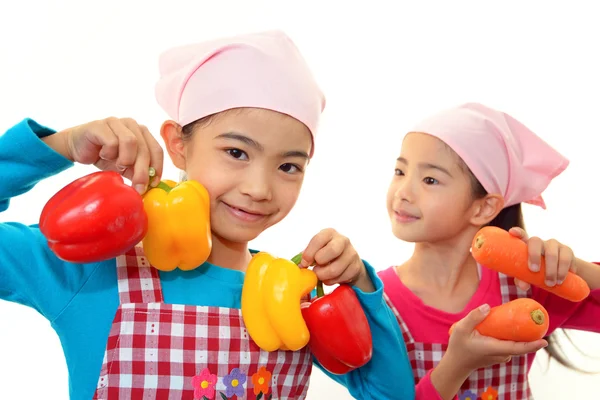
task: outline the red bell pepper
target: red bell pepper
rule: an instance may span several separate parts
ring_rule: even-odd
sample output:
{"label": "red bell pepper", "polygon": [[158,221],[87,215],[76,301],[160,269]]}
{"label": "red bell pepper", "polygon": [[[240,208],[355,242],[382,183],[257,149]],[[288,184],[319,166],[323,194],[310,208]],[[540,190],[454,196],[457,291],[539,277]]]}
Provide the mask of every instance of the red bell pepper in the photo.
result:
{"label": "red bell pepper", "polygon": [[41,214],[39,228],[47,240],[50,248],[60,259],[75,263],[86,263],[97,262],[113,258],[124,253],[142,240],[146,233],[148,225],[147,216],[144,210],[142,198],[133,188],[125,184],[122,177],[118,173],[111,171],[99,171],[77,179],[56,193],[45,205]]}
{"label": "red bell pepper", "polygon": [[309,346],[314,356],[325,369],[334,374],[341,375],[363,366],[372,358],[372,337],[368,322],[361,305],[354,291],[349,285],[341,284],[330,294],[324,295],[323,284],[319,281],[317,285],[317,297],[313,298],[309,304],[303,304],[302,313],[310,333]]}

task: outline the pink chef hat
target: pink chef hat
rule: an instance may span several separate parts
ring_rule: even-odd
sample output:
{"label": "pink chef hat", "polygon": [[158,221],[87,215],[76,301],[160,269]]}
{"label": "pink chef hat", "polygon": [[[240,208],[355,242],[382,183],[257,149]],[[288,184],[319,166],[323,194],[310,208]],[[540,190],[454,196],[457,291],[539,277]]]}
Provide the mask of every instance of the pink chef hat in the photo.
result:
{"label": "pink chef hat", "polygon": [[320,116],[325,106],[325,98],[304,59],[290,38],[280,31],[269,31],[219,39],[173,48],[161,54],[159,61],[160,78],[155,89],[157,101],[171,119],[183,126],[206,116],[234,108],[247,107],[268,109],[289,115],[303,123],[308,127],[312,135],[313,143],[311,154],[314,149],[314,141]]}
{"label": "pink chef hat", "polygon": [[477,103],[468,103],[443,111],[424,120],[410,131],[425,133],[436,137],[443,141],[461,157],[488,193],[497,193],[503,195],[506,207],[523,202],[537,205],[545,209],[546,207],[541,195],[552,180],[567,168],[569,161],[524,125],[509,115]]}

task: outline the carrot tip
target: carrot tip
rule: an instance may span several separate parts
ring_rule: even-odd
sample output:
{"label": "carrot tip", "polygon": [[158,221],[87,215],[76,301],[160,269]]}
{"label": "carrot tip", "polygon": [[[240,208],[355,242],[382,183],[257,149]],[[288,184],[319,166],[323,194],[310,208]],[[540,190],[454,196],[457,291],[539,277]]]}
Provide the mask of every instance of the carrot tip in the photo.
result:
{"label": "carrot tip", "polygon": [[545,316],[543,312],[539,309],[534,309],[530,314],[533,321],[538,325],[542,325],[545,321]]}
{"label": "carrot tip", "polygon": [[478,250],[479,249],[482,247],[485,242],[485,241],[484,237],[480,236],[477,236],[475,240],[475,246]]}

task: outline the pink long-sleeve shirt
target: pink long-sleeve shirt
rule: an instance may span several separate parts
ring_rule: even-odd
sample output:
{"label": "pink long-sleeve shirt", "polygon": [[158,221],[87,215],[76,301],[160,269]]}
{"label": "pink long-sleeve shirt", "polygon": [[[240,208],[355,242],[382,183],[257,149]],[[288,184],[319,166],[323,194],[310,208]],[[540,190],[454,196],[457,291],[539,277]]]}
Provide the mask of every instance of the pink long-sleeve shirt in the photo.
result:
{"label": "pink long-sleeve shirt", "polygon": [[[462,312],[454,314],[442,311],[424,304],[421,299],[402,283],[392,266],[378,273],[384,284],[384,289],[392,304],[400,314],[416,342],[447,344],[449,339],[448,332],[452,324],[462,319],[472,310],[485,303],[493,307],[502,304],[498,273],[488,268],[480,268],[480,278],[479,287]],[[561,298],[539,288],[533,287],[530,292],[532,298],[544,306],[548,312],[550,319],[548,335],[558,328],[576,329],[600,333],[600,289],[593,290],[588,298],[581,302],[575,303]],[[430,380],[431,369],[426,376],[419,381],[416,388],[416,400],[443,400]],[[529,357],[528,372],[531,367],[534,357]]]}

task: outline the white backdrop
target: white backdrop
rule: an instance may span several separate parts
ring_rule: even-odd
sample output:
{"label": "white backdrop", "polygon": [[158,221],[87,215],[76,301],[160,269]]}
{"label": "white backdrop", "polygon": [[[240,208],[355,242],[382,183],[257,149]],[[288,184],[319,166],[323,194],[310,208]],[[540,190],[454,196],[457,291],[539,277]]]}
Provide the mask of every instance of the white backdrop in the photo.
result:
{"label": "white backdrop", "polygon": [[[0,132],[27,116],[58,129],[111,115],[136,118],[157,134],[164,115],[155,102],[152,89],[157,75],[157,54],[166,47],[219,36],[280,27],[292,37],[303,52],[326,93],[328,104],[303,192],[294,212],[282,223],[268,231],[252,245],[287,257],[297,253],[320,228],[332,227],[349,236],[364,258],[380,269],[402,262],[410,255],[412,245],[399,242],[391,235],[385,208],[385,195],[403,132],[424,115],[463,101],[478,101],[508,111],[526,123],[573,161],[570,167],[546,192],[547,211],[526,207],[526,219],[530,234],[556,238],[572,246],[578,256],[599,261],[597,225],[600,215],[598,208],[597,149],[600,82],[599,27],[591,2],[518,1],[386,2],[345,2],[343,6],[323,1],[126,1],[25,0],[0,3]],[[68,398],[66,369],[59,341],[47,321],[31,309],[0,301],[0,399]],[[552,363],[547,371],[545,358],[539,356],[529,377],[537,399],[572,399],[600,393],[600,375],[587,376],[564,370]],[[0,215],[0,221],[35,223],[46,200],[64,185],[93,169],[80,166],[44,182],[25,195],[13,200],[10,209]],[[309,399],[350,398],[345,390],[317,371],[313,376]],[[600,357],[599,335],[579,334],[575,336],[580,347]],[[164,177],[178,178],[177,171],[169,163]],[[600,359],[580,365],[600,371]]]}

